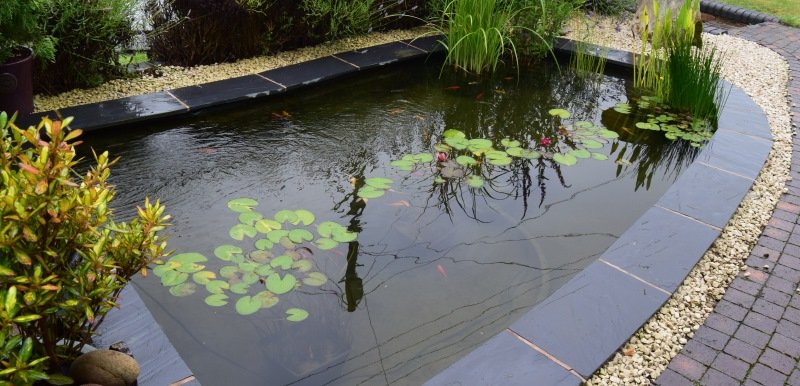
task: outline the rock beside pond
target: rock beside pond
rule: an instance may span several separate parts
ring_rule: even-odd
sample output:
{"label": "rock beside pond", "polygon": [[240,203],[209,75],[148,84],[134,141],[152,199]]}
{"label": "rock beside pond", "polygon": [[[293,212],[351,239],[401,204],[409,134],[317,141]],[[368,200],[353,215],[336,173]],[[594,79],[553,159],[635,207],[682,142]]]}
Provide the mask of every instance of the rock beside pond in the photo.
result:
{"label": "rock beside pond", "polygon": [[80,356],[73,363],[70,368],[70,376],[75,380],[76,384],[99,384],[105,386],[128,386],[135,385],[140,371],[138,363],[131,357],[123,353],[111,350],[96,350]]}

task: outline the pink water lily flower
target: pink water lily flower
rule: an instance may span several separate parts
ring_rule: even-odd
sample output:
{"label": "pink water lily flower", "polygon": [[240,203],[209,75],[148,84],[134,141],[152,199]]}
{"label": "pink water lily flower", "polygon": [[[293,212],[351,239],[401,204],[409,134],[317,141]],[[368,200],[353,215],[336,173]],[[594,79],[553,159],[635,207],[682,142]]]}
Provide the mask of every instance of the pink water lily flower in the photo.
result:
{"label": "pink water lily flower", "polygon": [[549,146],[552,144],[552,140],[548,137],[542,137],[539,142],[541,146],[542,145],[545,146]]}
{"label": "pink water lily flower", "polygon": [[446,162],[448,159],[448,154],[444,152],[439,152],[436,154],[436,158],[438,162]]}

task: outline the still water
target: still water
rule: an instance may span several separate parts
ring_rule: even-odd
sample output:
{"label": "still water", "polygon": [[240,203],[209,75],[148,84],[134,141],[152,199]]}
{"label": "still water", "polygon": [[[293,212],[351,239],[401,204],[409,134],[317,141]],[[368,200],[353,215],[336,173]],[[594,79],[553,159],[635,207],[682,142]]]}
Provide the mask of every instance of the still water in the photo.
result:
{"label": "still water", "polygon": [[[385,69],[254,105],[198,116],[183,122],[86,137],[87,145],[121,157],[111,180],[117,187],[116,214],[129,218],[144,196],[160,199],[174,217],[169,246],[177,253],[198,253],[205,259],[188,268],[177,263],[166,287],[163,271],[135,281],[144,300],[200,383],[208,385],[341,385],[420,384],[502,330],[602,254],[668,187],[692,158],[668,141],[621,135],[619,139],[598,137],[589,150],[594,154],[570,167],[553,160],[554,154],[581,145],[572,134],[579,119],[598,127],[615,104],[626,99],[626,78],[607,74],[599,85],[582,82],[547,65],[521,71],[511,70],[488,80],[439,73],[439,67],[413,64]],[[487,152],[437,147],[446,129],[459,129],[465,139],[488,139],[494,150],[515,147],[538,151],[541,157],[511,157],[510,162],[489,162]],[[282,230],[307,229],[262,244],[270,228],[243,235],[230,230],[263,218],[274,220],[278,217]],[[390,165],[405,155],[418,155],[409,171]],[[320,230],[325,221],[341,225],[339,236]],[[469,167],[454,162],[459,154],[478,161]],[[548,113],[556,107],[572,114],[563,120]],[[367,178],[386,178],[382,185],[367,187]],[[229,201],[245,197],[258,204],[236,205]],[[468,176],[480,177],[481,187],[470,187]],[[215,254],[219,246],[229,246],[228,253]],[[209,288],[208,280],[219,280],[218,288]],[[340,239],[326,245],[318,239]],[[278,255],[292,258],[280,264]],[[256,212],[250,219],[239,212]]]}

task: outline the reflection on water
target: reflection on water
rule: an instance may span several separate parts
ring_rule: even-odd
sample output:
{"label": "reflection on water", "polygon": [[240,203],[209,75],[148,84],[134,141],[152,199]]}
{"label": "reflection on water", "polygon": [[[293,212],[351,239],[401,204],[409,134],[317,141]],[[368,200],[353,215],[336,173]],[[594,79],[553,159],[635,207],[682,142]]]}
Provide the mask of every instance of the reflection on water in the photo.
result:
{"label": "reflection on water", "polygon": [[[594,93],[572,78],[543,67],[490,79],[468,79],[447,75],[439,80],[436,66],[412,65],[375,72],[367,79],[360,78],[234,111],[199,117],[182,124],[85,138],[90,146],[121,156],[110,181],[118,186],[117,213],[129,217],[145,195],[162,200],[175,219],[169,246],[180,252],[198,252],[210,258],[207,269],[217,271],[224,263],[214,258],[214,247],[232,242],[228,232],[239,221],[225,204],[233,198],[250,197],[261,203],[257,210],[269,218],[282,209],[313,211],[318,221],[334,221],[359,234],[358,239],[327,251],[312,250],[313,268],[331,279],[321,287],[303,287],[283,295],[274,307],[243,317],[231,306],[212,308],[204,304],[202,291],[184,298],[172,297],[153,275],[136,279],[147,305],[201,383],[249,385],[278,384],[420,384],[506,327],[595,259],[666,190],[677,174],[671,171],[687,160],[679,150],[660,150],[659,146],[614,140],[595,150],[611,160],[586,159],[568,167],[545,157],[481,169],[487,184],[478,190],[455,178],[436,184],[436,161],[407,173],[388,165],[406,154],[431,153],[446,129],[460,129],[468,138],[509,139],[546,152],[545,146],[569,146],[560,126],[579,120],[600,124],[602,112],[625,98],[625,79],[608,75]],[[395,182],[382,198],[363,200],[358,196],[366,177],[387,177]],[[294,306],[310,312],[303,322],[287,322],[286,311]],[[573,112],[574,119],[559,121],[547,112],[556,106]],[[633,164],[626,167],[612,162],[622,152]],[[245,239],[241,245],[253,251],[252,239]],[[644,165],[646,184],[638,183]],[[542,145],[543,137],[552,138],[550,145]],[[659,151],[667,160],[656,160]]]}

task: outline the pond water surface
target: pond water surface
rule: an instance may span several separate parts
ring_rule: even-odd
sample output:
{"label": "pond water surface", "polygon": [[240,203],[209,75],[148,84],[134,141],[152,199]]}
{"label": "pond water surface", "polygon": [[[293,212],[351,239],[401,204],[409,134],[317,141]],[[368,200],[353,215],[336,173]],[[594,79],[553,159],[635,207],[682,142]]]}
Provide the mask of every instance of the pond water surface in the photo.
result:
{"label": "pond water surface", "polygon": [[[631,143],[599,134],[589,148],[590,158],[577,157],[573,167],[552,160],[556,152],[585,147],[573,135],[583,119],[596,131],[611,107],[626,99],[626,78],[609,75],[592,87],[547,65],[480,80],[445,74],[440,78],[438,66],[411,64],[386,69],[231,111],[202,115],[182,123],[84,137],[88,145],[122,158],[113,169],[112,183],[117,185],[116,212],[129,218],[145,195],[163,200],[173,218],[169,244],[176,254],[198,253],[207,261],[189,259],[135,281],[140,294],[200,383],[210,385],[306,384],[311,385],[420,384],[498,333],[603,253],[669,186],[692,157],[662,138]],[[446,129],[457,129],[468,139],[488,139],[496,152],[519,146],[526,156],[490,162],[487,149],[445,150],[447,161],[435,149]],[[308,230],[274,235],[268,244],[269,220],[253,235],[245,229],[262,217],[273,220],[277,219],[283,230]],[[481,162],[469,168],[454,162],[460,154]],[[390,164],[405,157],[414,165],[408,171]],[[549,113],[554,108],[566,109],[572,115],[564,120]],[[222,282],[212,289],[207,283],[214,280]]]}

